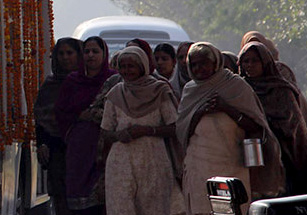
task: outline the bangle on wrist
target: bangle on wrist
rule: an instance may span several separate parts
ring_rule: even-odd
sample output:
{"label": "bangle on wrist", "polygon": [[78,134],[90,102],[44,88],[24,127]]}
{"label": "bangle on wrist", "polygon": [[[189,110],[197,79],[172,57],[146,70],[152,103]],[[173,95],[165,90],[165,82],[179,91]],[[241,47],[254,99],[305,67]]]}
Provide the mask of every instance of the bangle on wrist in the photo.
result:
{"label": "bangle on wrist", "polygon": [[240,114],[239,118],[237,120],[238,123],[242,120],[243,116],[243,114]]}

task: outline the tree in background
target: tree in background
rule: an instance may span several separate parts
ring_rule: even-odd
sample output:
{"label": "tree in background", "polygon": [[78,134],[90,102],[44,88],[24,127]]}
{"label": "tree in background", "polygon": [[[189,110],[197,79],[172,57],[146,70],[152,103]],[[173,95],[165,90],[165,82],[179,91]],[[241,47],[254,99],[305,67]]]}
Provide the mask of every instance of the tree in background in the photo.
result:
{"label": "tree in background", "polygon": [[122,4],[125,9],[138,15],[155,16],[167,18],[179,23],[188,33],[192,40],[198,41],[202,40],[211,42],[215,44],[222,50],[227,50],[239,53],[241,39],[245,32],[252,30],[256,30],[262,33],[267,37],[273,40],[280,52],[280,59],[289,65],[294,71],[297,77],[299,87],[305,92],[307,92],[307,79],[306,75],[307,71],[307,1],[303,0],[247,0],[179,0],[128,0],[129,4],[125,4],[120,0],[112,0],[118,4]]}

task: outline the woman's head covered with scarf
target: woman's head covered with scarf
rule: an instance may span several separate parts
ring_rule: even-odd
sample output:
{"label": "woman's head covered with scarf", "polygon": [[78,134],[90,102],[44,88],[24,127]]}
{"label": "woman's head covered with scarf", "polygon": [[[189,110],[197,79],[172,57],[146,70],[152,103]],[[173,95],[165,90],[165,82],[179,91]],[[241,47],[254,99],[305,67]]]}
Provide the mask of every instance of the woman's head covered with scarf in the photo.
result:
{"label": "woman's head covered with scarf", "polygon": [[137,38],[131,40],[126,43],[126,47],[133,46],[137,46],[141,48],[146,54],[148,58],[149,63],[150,73],[151,74],[153,73],[156,67],[155,65],[155,61],[154,59],[152,50],[149,44],[149,43],[144,40]]}
{"label": "woman's head covered with scarf", "polygon": [[263,76],[270,77],[281,77],[281,76],[276,67],[276,65],[272,55],[268,48],[262,43],[256,41],[252,41],[243,46],[238,56],[238,65],[240,66],[240,70],[241,76],[246,76],[246,72],[244,70],[242,66],[242,60],[247,51],[252,50],[256,51],[261,61],[263,70]]}
{"label": "woman's head covered with scarf", "polygon": [[82,61],[83,56],[82,45],[82,41],[80,40],[68,37],[66,37],[58,39],[52,51],[51,58],[52,72],[54,76],[65,76],[69,73],[74,70],[78,70],[78,64],[74,65],[76,66],[73,70],[67,71],[68,70],[64,68],[64,65],[61,65],[61,62],[59,62],[59,55],[62,54],[74,54],[69,51],[69,53],[62,53],[58,52],[62,50],[59,49],[64,45],[67,45],[75,51],[77,55],[77,61],[80,62]]}
{"label": "woman's head covered with scarf", "polygon": [[150,74],[150,70],[148,57],[144,51],[140,48],[135,46],[131,46],[127,47],[119,53],[118,60],[119,71],[121,67],[121,61],[125,56],[130,55],[138,65],[142,71],[143,72],[144,72],[143,76],[147,76]]}
{"label": "woman's head covered with scarf", "polygon": [[177,61],[174,74],[170,80],[169,81],[173,89],[175,94],[179,100],[181,97],[183,88],[186,83],[191,80],[189,76],[187,71],[187,67],[186,63],[187,53],[190,47],[194,42],[190,41],[185,41],[180,43],[177,49],[176,56]]}
{"label": "woman's head covered with scarf", "polygon": [[264,44],[270,51],[275,61],[278,61],[279,59],[279,53],[276,47],[273,42],[269,39],[267,38],[259,32],[257,31],[250,31],[246,33],[245,33],[243,37],[242,36],[241,45],[241,49],[248,43],[253,41],[257,41]]}
{"label": "woman's head covered with scarf", "polygon": [[224,70],[224,62],[222,54],[213,44],[206,42],[197,42],[192,45],[189,50],[187,57],[187,64],[189,76],[196,82],[201,82],[205,80],[198,80],[193,73],[192,70],[191,58],[197,55],[200,55],[205,58],[209,60],[214,64],[213,73],[213,74]]}
{"label": "woman's head covered with scarf", "polygon": [[[93,41],[96,42],[99,47],[102,51],[103,57],[103,61],[101,67],[101,71],[104,71],[108,70],[109,68],[109,52],[108,47],[105,41],[101,38],[97,36],[93,36],[86,39],[83,44],[83,48],[85,51],[86,46],[88,43]],[[85,64],[85,70],[86,68],[86,62],[84,62]],[[103,72],[99,72],[101,73]]]}

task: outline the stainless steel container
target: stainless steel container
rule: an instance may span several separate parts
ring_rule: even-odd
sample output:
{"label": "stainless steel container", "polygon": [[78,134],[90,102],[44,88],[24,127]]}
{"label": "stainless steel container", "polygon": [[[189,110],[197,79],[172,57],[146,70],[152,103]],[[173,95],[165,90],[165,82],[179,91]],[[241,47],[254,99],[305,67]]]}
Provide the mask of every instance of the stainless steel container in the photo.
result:
{"label": "stainless steel container", "polygon": [[263,156],[262,149],[261,139],[246,139],[243,141],[244,151],[244,165],[247,167],[264,166]]}

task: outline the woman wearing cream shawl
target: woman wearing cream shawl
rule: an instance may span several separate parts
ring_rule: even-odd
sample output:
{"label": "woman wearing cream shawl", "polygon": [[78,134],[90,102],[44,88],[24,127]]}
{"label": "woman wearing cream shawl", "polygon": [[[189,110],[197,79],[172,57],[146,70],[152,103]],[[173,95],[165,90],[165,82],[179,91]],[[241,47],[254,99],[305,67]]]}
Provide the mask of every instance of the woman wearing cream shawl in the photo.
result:
{"label": "woman wearing cream shawl", "polygon": [[119,71],[124,81],[116,85],[107,95],[101,126],[105,144],[112,144],[111,149],[106,162],[106,195],[107,215],[114,215],[122,214],[131,215],[149,215],[154,214],[169,215],[171,212],[171,204],[176,202],[172,197],[178,197],[178,202],[180,202],[180,193],[183,212],[184,212],[183,198],[178,185],[176,190],[178,195],[174,195],[174,176],[163,138],[168,137],[175,137],[175,123],[177,116],[176,110],[177,104],[176,99],[170,87],[166,82],[157,80],[153,77],[149,75],[149,66],[148,59],[144,51],[138,47],[132,46],[124,49],[120,54],[118,58]]}
{"label": "woman wearing cream shawl", "polygon": [[[189,214],[209,214],[211,210],[207,196],[206,185],[206,180],[213,176],[220,176],[237,177],[241,179],[246,189],[250,200],[251,194],[251,187],[254,194],[276,195],[282,185],[283,177],[280,160],[280,149],[269,129],[262,108],[258,99],[251,88],[243,79],[227,70],[223,69],[223,58],[221,52],[210,43],[200,42],[191,46],[187,58],[188,68],[192,81],[188,82],[183,91],[183,96],[178,109],[179,115],[176,125],[176,130],[177,136],[186,149],[186,155],[184,163],[183,187],[186,205]],[[260,137],[263,132],[266,134],[267,141],[264,145],[265,163],[265,167],[254,168],[257,173],[257,177],[252,174],[250,179],[249,169],[243,166],[242,142],[245,137]],[[204,46],[208,51],[215,66],[212,75],[203,80],[198,80],[192,72],[191,68],[200,62],[205,61],[194,62],[198,51]],[[248,203],[243,206],[243,214],[247,212]],[[196,115],[200,116],[195,124]]]}

